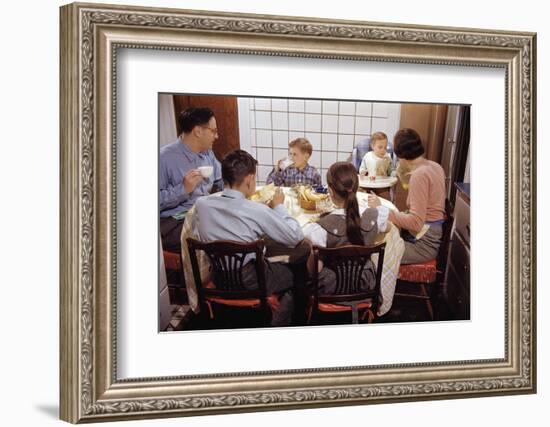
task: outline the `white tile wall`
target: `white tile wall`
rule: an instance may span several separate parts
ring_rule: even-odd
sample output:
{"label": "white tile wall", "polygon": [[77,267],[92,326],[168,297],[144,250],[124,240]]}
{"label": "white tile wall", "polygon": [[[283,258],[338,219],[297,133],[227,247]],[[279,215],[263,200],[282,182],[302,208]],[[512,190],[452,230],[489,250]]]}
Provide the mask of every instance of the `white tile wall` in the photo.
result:
{"label": "white tile wall", "polygon": [[281,111],[285,112],[288,111],[288,100],[286,99],[272,99],[272,110],[275,111]]}
{"label": "white tile wall", "polygon": [[360,134],[371,134],[371,118],[369,117],[363,117],[357,116],[355,119],[355,133]]}
{"label": "white tile wall", "polygon": [[321,155],[321,164],[323,168],[327,168],[331,165],[337,161],[337,153],[335,152],[322,152]]}
{"label": "white tile wall", "polygon": [[269,130],[256,130],[256,145],[259,147],[272,147],[272,132]]}
{"label": "white tile wall", "polygon": [[305,109],[306,113],[315,113],[319,114],[322,113],[322,101],[316,100],[306,100],[305,103]]}
{"label": "white tile wall", "polygon": [[305,130],[307,131],[320,133],[321,131],[321,117],[323,117],[319,114],[306,114],[305,117]]}
{"label": "white tile wall", "polygon": [[273,112],[272,115],[272,121],[273,129],[280,130],[287,130],[289,129],[288,118],[288,113],[286,112]]}
{"label": "white tile wall", "polygon": [[341,134],[354,134],[355,130],[355,117],[353,116],[344,116],[340,115],[338,121],[338,132]]}
{"label": "white tile wall", "polygon": [[373,117],[372,122],[372,133],[377,132],[384,132],[392,141],[393,139],[393,135],[395,134],[396,130],[394,130],[392,126],[389,126],[388,120],[384,118],[379,118]]}
{"label": "white tile wall", "polygon": [[288,149],[288,144],[290,140],[288,131],[274,131],[273,134],[273,146],[275,147]]}
{"label": "white tile wall", "polygon": [[289,113],[289,129],[293,131],[303,131],[305,128],[305,114],[301,113]]}
{"label": "white tile wall", "polygon": [[351,159],[351,153],[343,152],[338,152],[338,161],[350,161]]}
{"label": "white tile wall", "polygon": [[314,151],[317,150],[321,150],[322,145],[321,140],[321,136],[322,134],[318,132],[306,132],[305,137],[312,145]]}
{"label": "white tile wall", "polygon": [[388,114],[389,106],[392,104],[382,103],[373,103],[373,108],[372,115],[377,117],[381,117],[388,118]]}
{"label": "white tile wall", "polygon": [[304,136],[312,143],[313,149],[310,164],[319,169],[324,183],[326,183],[326,171],[335,161],[347,161],[356,143],[377,131],[383,131],[391,138],[399,126],[399,104],[345,101],[288,99],[278,98],[250,98],[248,104],[251,111],[239,111],[239,114],[250,114],[250,131],[241,128],[241,132],[249,132],[250,136],[249,141],[241,142],[242,148],[250,152],[258,161],[258,183],[263,184],[275,161],[287,156],[289,141]]}
{"label": "white tile wall", "polygon": [[271,167],[274,163],[273,158],[273,150],[270,148],[258,148],[257,151],[257,159],[259,164],[262,165],[271,165]]}
{"label": "white tile wall", "polygon": [[255,129],[256,127],[255,120],[256,114],[255,110],[252,109],[252,107],[250,107],[251,109],[249,119],[249,121],[251,129]]}
{"label": "white tile wall", "polygon": [[257,129],[272,129],[271,115],[271,111],[257,111],[256,114],[256,122],[255,124]]}
{"label": "white tile wall", "polygon": [[325,114],[338,114],[338,101],[322,101],[322,113]]}
{"label": "white tile wall", "polygon": [[338,152],[342,151],[350,153],[353,149],[355,140],[355,136],[353,135],[341,134],[338,137]]}
{"label": "white tile wall", "polygon": [[355,108],[356,102],[340,101],[339,106],[339,114],[342,115],[355,115]]}
{"label": "white tile wall", "polygon": [[303,100],[290,100],[288,101],[289,111],[292,112],[304,112],[305,110],[305,101]]}
{"label": "white tile wall", "polygon": [[251,147],[255,147],[257,145],[256,142],[256,131],[255,129],[251,129],[250,132],[250,141]]}
{"label": "white tile wall", "polygon": [[328,134],[330,133],[323,133],[322,136],[322,150],[325,151],[337,151],[338,147],[337,142],[338,144],[338,135],[334,133]]}
{"label": "white tile wall", "polygon": [[272,171],[273,167],[272,165],[268,166],[260,165],[258,167],[258,174],[257,178],[258,182],[263,184],[266,180],[268,175]]}
{"label": "white tile wall", "polygon": [[338,116],[336,115],[329,115],[323,114],[322,119],[322,131],[325,132],[337,133],[338,129]]}
{"label": "white tile wall", "polygon": [[[303,131],[290,131],[289,134],[289,140],[287,141],[289,142],[297,138],[304,138],[305,136],[305,132]],[[287,144],[288,147],[288,143]]]}
{"label": "white tile wall", "polygon": [[256,98],[254,101],[254,106],[252,107],[256,110],[263,110],[270,111],[271,109],[271,99],[267,98]]}
{"label": "white tile wall", "polygon": [[357,102],[356,107],[356,115],[359,116],[371,116],[372,114],[372,103],[364,102]]}
{"label": "white tile wall", "polygon": [[310,164],[318,169],[321,167],[321,151],[317,150],[317,151],[314,150],[311,157],[310,158],[309,162]]}

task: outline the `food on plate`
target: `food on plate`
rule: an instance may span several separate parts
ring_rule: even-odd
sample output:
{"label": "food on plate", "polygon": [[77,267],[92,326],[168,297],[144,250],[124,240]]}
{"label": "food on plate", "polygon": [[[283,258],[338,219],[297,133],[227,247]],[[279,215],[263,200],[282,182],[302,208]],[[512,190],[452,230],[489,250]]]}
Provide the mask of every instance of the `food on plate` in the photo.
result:
{"label": "food on plate", "polygon": [[275,186],[272,182],[271,184],[266,185],[256,190],[249,198],[251,200],[256,201],[262,203],[267,203],[273,198],[275,191]]}

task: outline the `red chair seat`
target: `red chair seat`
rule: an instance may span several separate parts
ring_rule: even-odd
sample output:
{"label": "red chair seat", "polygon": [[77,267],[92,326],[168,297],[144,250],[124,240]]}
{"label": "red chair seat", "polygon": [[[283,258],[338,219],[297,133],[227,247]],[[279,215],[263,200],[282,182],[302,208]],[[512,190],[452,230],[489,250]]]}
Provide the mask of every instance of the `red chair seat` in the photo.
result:
{"label": "red chair seat", "polygon": [[437,263],[435,259],[422,263],[401,265],[400,267],[398,279],[409,282],[424,283],[433,283],[436,281],[437,273]]}
{"label": "red chair seat", "polygon": [[165,266],[166,269],[169,270],[180,271],[182,267],[181,258],[180,254],[178,253],[163,251],[163,255]]}
{"label": "red chair seat", "polygon": [[[342,305],[330,303],[318,303],[318,307],[320,311],[329,312],[340,312],[351,311],[351,306],[346,305]],[[360,303],[356,306],[359,310],[364,309],[370,309],[372,306],[372,301]]]}
{"label": "red chair seat", "polygon": [[[257,308],[260,304],[260,298],[240,299],[232,299],[213,297],[207,297],[208,302],[214,302],[220,304],[236,307]],[[267,302],[273,312],[279,308],[279,297],[275,295],[271,295],[267,297]],[[210,289],[215,289],[215,285],[211,280],[203,287]]]}

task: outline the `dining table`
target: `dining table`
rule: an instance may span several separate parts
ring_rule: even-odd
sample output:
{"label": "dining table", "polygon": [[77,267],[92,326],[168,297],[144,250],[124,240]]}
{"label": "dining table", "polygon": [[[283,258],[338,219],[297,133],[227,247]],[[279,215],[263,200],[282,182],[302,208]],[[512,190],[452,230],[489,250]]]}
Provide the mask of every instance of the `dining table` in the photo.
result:
{"label": "dining table", "polygon": [[[401,260],[405,247],[404,242],[400,235],[399,229],[389,221],[388,228],[382,239],[386,243],[381,280],[382,303],[379,307],[378,315],[382,316],[389,311],[392,305]],[[197,314],[200,310],[200,306],[195,282],[190,261],[186,239],[190,237],[196,239],[193,229],[193,216],[195,212],[194,206],[187,213],[181,236],[181,240],[183,267],[188,298],[190,308]],[[294,188],[286,187],[281,187],[285,195],[284,205],[291,216],[304,228],[308,223],[317,221],[322,213],[317,211],[307,210],[301,207],[297,192]],[[202,280],[204,284],[211,280],[211,269],[209,260],[204,252],[198,251],[197,256]],[[267,246],[266,258],[271,262],[293,262],[292,247],[286,251],[270,253],[269,245]],[[360,209],[368,207],[368,194],[363,192],[357,192],[357,198]],[[392,202],[380,197],[381,204],[392,210],[398,210]],[[376,266],[378,254],[374,254],[372,260]],[[300,245],[300,252],[303,252],[304,245]],[[220,192],[213,195],[221,195]]]}

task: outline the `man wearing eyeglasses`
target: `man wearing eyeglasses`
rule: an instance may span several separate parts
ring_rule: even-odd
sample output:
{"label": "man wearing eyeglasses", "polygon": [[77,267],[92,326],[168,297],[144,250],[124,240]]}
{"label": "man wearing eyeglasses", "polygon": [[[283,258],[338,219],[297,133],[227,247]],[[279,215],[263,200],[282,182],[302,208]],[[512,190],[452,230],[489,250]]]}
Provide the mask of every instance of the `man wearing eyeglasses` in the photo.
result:
{"label": "man wearing eyeglasses", "polygon": [[180,235],[187,211],[193,206],[198,198],[223,189],[223,181],[221,175],[221,166],[211,149],[218,136],[216,120],[211,109],[207,108],[195,108],[191,107],[181,112],[178,118],[178,122],[182,133],[175,142],[161,147],[160,152],[159,190],[160,228],[163,247],[167,251],[181,252]]}

